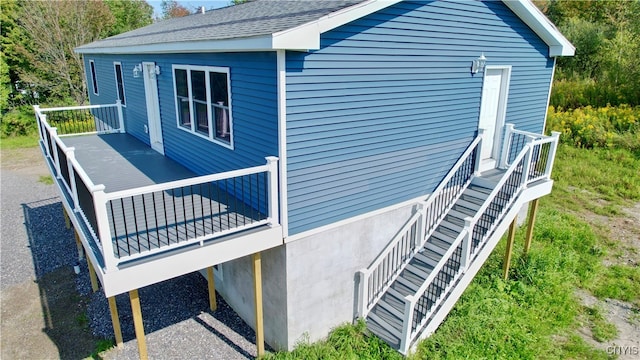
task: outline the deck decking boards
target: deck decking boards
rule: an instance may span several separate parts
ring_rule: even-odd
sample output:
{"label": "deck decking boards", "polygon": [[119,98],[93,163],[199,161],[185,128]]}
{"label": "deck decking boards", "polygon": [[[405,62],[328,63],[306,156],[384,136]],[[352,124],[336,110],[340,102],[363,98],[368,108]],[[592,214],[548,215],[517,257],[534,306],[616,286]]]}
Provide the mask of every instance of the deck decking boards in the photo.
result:
{"label": "deck decking boards", "polygon": [[[266,215],[234,197],[214,183],[203,184],[127,197],[108,201],[107,206],[115,257],[125,257],[177,244],[265,220]],[[198,176],[176,162],[162,155],[128,134],[110,134],[106,135],[89,135],[64,137],[63,141],[67,146],[75,148],[75,157],[95,185],[104,184],[106,193],[136,188],[161,183],[191,178]]]}

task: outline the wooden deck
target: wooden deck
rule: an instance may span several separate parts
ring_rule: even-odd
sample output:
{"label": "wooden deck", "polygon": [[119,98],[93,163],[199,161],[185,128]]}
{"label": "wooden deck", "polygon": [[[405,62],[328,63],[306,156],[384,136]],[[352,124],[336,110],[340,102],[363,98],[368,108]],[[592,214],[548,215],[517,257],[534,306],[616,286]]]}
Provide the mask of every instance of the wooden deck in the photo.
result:
{"label": "wooden deck", "polygon": [[[135,258],[155,251],[221,235],[230,230],[258,225],[266,220],[267,215],[258,209],[266,208],[267,198],[266,181],[262,181],[258,173],[239,180],[234,179],[150,192],[110,200],[107,205],[114,255],[118,258]],[[105,186],[105,193],[129,190],[151,185],[192,178],[199,176],[181,165],[155,151],[128,134],[110,134],[106,135],[88,135],[63,137],[64,144],[75,149],[75,157],[95,185],[101,184]],[[242,199],[247,192],[259,201],[252,206]]]}

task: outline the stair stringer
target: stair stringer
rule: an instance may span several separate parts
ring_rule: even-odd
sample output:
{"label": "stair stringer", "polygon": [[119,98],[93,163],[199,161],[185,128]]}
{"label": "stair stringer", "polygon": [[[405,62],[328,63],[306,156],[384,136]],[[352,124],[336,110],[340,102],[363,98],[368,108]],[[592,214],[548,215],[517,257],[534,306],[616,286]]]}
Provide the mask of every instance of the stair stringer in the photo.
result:
{"label": "stair stringer", "polygon": [[469,285],[495,248],[498,243],[520,211],[521,207],[528,202],[546,195],[550,193],[553,185],[553,180],[542,181],[523,190],[503,217],[485,244],[479,251],[476,257],[471,260],[471,262],[463,274],[451,288],[448,294],[444,295],[446,299],[439,306],[431,317],[427,322],[421,333],[410,346],[409,353],[414,352],[419,341],[428,337],[435,332],[457,302],[464,291]]}

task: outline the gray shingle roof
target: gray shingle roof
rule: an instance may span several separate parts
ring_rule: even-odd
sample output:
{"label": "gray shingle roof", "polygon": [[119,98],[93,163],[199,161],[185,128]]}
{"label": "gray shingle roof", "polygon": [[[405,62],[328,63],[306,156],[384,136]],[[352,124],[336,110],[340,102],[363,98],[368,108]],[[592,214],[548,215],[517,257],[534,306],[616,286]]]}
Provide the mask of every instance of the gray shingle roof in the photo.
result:
{"label": "gray shingle roof", "polygon": [[158,22],[145,27],[111,37],[78,47],[77,50],[84,50],[145,45],[194,41],[219,40],[246,38],[268,35],[296,27],[303,24],[320,19],[324,16],[347,7],[363,2],[362,0],[258,0],[239,5],[231,6],[191,15],[185,17],[170,19]]}

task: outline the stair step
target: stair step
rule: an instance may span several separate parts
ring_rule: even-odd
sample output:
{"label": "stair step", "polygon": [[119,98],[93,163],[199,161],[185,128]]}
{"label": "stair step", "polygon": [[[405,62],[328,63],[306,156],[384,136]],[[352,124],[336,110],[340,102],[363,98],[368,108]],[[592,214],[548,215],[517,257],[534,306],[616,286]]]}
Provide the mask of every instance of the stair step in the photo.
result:
{"label": "stair step", "polygon": [[460,206],[465,208],[471,210],[472,214],[475,214],[477,211],[481,206],[480,204],[472,203],[464,199],[460,199],[456,202],[456,206]]}
{"label": "stair step", "polygon": [[370,331],[393,347],[393,348],[398,349],[400,345],[400,337],[393,334],[386,329],[376,321],[368,316],[366,321],[367,327]]}
{"label": "stair step", "polygon": [[433,252],[435,256],[433,257],[439,260],[446,253],[447,249],[436,245],[431,241],[433,239],[430,239],[425,245],[425,249],[429,250]]}
{"label": "stair step", "polygon": [[439,233],[446,236],[447,237],[455,239],[462,232],[461,228],[459,231],[449,228],[445,226],[439,226],[434,233]]}
{"label": "stair step", "polygon": [[446,234],[437,231],[433,233],[431,237],[434,238],[435,238],[444,243],[448,245],[446,245],[447,249],[454,241],[458,237],[454,238]]}
{"label": "stair step", "polygon": [[493,191],[493,188],[484,187],[476,184],[472,184],[467,188],[472,190],[484,193],[488,195]]}
{"label": "stair step", "polygon": [[390,288],[390,289],[394,289],[394,291],[398,293],[400,298],[404,299],[407,295],[416,293],[415,292],[415,290],[413,290],[402,283],[397,281],[394,281]]}
{"label": "stair step", "polygon": [[428,254],[422,253],[423,252],[416,253],[415,258],[419,260],[432,268],[436,266],[438,262],[440,257],[436,254],[435,255],[432,251]]}
{"label": "stair step", "polygon": [[368,315],[373,318],[380,324],[384,326],[386,323],[389,327],[384,327],[390,332],[400,334],[402,331],[402,317],[397,317],[390,312],[380,306],[376,305]]}
{"label": "stair step", "polygon": [[442,227],[444,227],[458,234],[462,232],[463,228],[463,225],[459,225],[451,222],[445,219],[440,224],[439,228]]}
{"label": "stair step", "polygon": [[410,262],[405,268],[405,270],[411,272],[417,276],[425,280],[428,276],[430,272],[425,271],[417,266],[418,265],[414,265],[418,262]]}
{"label": "stair step", "polygon": [[445,217],[444,220],[459,226],[464,227],[464,219],[466,216],[459,217],[454,213],[452,213],[452,210],[449,210],[449,211]]}
{"label": "stair step", "polygon": [[429,239],[429,241],[438,247],[446,251],[451,247],[451,243],[441,240],[435,237],[433,237]]}
{"label": "stair step", "polygon": [[398,291],[392,286],[393,287],[389,287],[386,293],[386,295],[391,295],[395,298],[400,300],[400,301],[404,302],[405,295],[402,294]]}
{"label": "stair step", "polygon": [[465,195],[484,200],[488,197],[488,194],[475,190],[476,189],[467,188],[464,192]]}
{"label": "stair step", "polygon": [[399,309],[394,306],[389,302],[385,300],[385,296],[378,301],[377,305],[380,306],[390,313],[396,317],[401,318],[403,318],[403,310],[405,309]]}
{"label": "stair step", "polygon": [[448,215],[459,219],[462,219],[464,225],[464,219],[467,217],[472,217],[476,214],[470,214],[464,213],[454,208],[455,209],[451,209],[448,213]]}
{"label": "stair step", "polygon": [[395,281],[399,283],[410,289],[413,293],[419,289],[421,284],[419,283],[414,283],[408,276],[402,277],[404,276],[399,276]]}
{"label": "stair step", "polygon": [[486,198],[486,196],[480,197],[476,197],[466,193],[467,192],[463,193],[460,199],[474,204],[481,205],[483,204]]}

